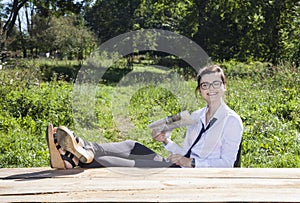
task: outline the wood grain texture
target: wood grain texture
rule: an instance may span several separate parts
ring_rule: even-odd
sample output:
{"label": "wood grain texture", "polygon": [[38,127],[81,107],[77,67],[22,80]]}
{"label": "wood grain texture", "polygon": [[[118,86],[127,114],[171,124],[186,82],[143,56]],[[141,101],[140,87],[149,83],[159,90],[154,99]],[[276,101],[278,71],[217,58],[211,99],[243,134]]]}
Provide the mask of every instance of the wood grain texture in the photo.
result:
{"label": "wood grain texture", "polygon": [[56,170],[49,168],[2,168],[0,171],[0,201],[3,202],[117,202],[300,202],[300,169],[294,168],[286,169],[288,168],[242,168],[220,169],[215,168],[205,169],[172,168],[164,169],[113,168],[86,169]]}

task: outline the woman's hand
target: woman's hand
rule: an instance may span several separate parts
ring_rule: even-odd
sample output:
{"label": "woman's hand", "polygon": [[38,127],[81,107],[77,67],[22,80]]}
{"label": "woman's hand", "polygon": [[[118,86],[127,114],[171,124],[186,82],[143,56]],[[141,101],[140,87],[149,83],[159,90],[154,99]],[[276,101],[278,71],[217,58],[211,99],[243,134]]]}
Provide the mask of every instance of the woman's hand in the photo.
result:
{"label": "woman's hand", "polygon": [[191,158],[187,158],[179,154],[174,154],[172,155],[168,158],[172,163],[173,163],[180,166],[188,167],[192,167],[191,163],[192,161],[192,159]]}
{"label": "woman's hand", "polygon": [[165,144],[169,143],[168,142],[166,137],[166,133],[164,132],[157,133],[155,130],[152,130],[152,135],[153,139],[157,141],[162,142]]}

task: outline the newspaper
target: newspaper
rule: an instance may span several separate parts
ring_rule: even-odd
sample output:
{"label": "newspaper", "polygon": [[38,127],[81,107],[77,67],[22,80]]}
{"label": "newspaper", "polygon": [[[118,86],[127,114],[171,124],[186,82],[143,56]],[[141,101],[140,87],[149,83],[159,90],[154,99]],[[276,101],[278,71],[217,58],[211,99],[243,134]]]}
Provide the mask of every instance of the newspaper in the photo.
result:
{"label": "newspaper", "polygon": [[156,121],[148,125],[148,126],[151,130],[155,130],[156,134],[152,134],[153,136],[154,137],[160,133],[163,132],[169,132],[176,128],[184,127],[190,125],[195,124],[195,122],[196,121],[192,120],[190,113],[186,110],[181,112]]}

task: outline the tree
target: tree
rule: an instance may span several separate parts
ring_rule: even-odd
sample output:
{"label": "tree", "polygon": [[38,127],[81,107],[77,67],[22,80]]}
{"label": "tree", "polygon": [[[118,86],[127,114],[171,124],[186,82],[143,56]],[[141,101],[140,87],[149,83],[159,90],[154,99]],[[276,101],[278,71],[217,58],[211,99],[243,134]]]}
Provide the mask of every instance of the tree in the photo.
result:
{"label": "tree", "polygon": [[267,61],[275,63],[282,61],[295,61],[292,57],[299,49],[299,30],[300,26],[299,13],[299,0],[275,0],[269,1],[259,0],[255,1],[249,0],[224,0],[216,2],[211,0],[199,1],[194,0],[197,6],[198,28],[194,40],[200,44],[214,59],[223,60],[236,59],[240,61],[254,60]]}
{"label": "tree", "polygon": [[[270,6],[266,8],[265,12],[268,17],[268,21],[271,22],[269,26],[273,26],[271,33],[266,33],[272,36],[267,41],[266,39],[265,44],[269,45],[271,52],[267,59],[268,59],[274,63],[277,63],[283,61],[287,61],[294,62],[299,64],[300,58],[299,59],[300,41],[300,2],[297,0],[283,0],[285,1],[274,0]],[[296,57],[298,53],[298,58]]]}
{"label": "tree", "polygon": [[187,36],[193,36],[195,33],[197,25],[197,21],[193,19],[195,16],[195,4],[190,0],[142,0],[138,7],[135,11],[134,16],[135,17],[134,22],[134,29],[146,28],[150,28],[163,29],[171,31],[178,32]]}
{"label": "tree", "polygon": [[8,17],[5,23],[4,22],[2,27],[1,25],[1,40],[2,38],[1,46],[2,48],[7,46],[6,45],[7,40],[9,37],[13,30],[14,29],[18,14],[21,8],[25,5],[28,0],[13,0],[13,2],[12,3],[7,5],[7,9]]}
{"label": "tree", "polygon": [[[47,0],[43,1],[37,0],[13,0],[12,2],[7,4],[4,10],[1,11],[4,21],[4,25],[2,28],[1,36],[2,38],[3,46],[7,46],[7,42],[12,41],[16,41],[16,39],[20,42],[11,44],[15,50],[18,47],[23,50],[23,56],[26,57],[27,55],[27,51],[31,49],[31,56],[35,48],[37,55],[38,49],[36,48],[41,48],[40,43],[42,41],[36,41],[41,38],[41,36],[44,31],[49,28],[49,23],[53,16],[57,17],[62,16],[77,16],[82,13],[84,7],[91,3],[91,0],[74,1],[72,0]],[[19,31],[15,37],[9,36],[12,34],[12,30],[17,26],[14,25],[18,25]],[[22,20],[19,14],[22,8],[22,14],[23,18]],[[26,30],[25,27],[23,23],[26,23]],[[11,40],[8,38],[11,37]]]}
{"label": "tree", "polygon": [[76,0],[78,1],[70,0],[42,0],[44,1],[38,0],[31,0],[34,5],[35,5],[36,9],[36,14],[40,15],[41,16],[46,17],[57,16],[55,17],[63,16],[68,15],[66,16],[73,15],[79,15],[82,11],[84,5],[86,4],[90,4],[91,0],[80,0],[82,1]]}
{"label": "tree", "polygon": [[93,6],[86,9],[85,19],[87,23],[87,26],[92,28],[92,29],[96,34],[100,42],[101,43],[110,39],[116,36],[127,32],[132,30],[133,24],[133,15],[136,8],[139,4],[140,0],[131,0],[127,1],[121,0],[97,0]]}
{"label": "tree", "polygon": [[[138,29],[152,28],[169,30],[185,36],[192,39],[197,43],[215,60],[225,60],[236,59],[240,61],[257,60],[278,63],[282,61],[291,61],[296,63],[299,61],[300,49],[299,35],[300,31],[300,4],[299,0],[223,0],[218,1],[210,0],[123,0],[96,0],[94,4],[92,0],[43,0],[13,0],[7,7],[7,14],[1,34],[3,41],[8,42],[8,38],[12,33],[19,10],[24,7],[27,25],[27,30],[21,30],[19,25],[19,32],[14,32],[18,35],[24,53],[37,47],[41,50],[45,47],[54,46],[53,41],[61,41],[55,45],[65,47],[68,43],[79,47],[78,43],[71,39],[67,41],[54,36],[45,36],[45,29],[53,34],[55,29],[60,36],[64,36],[54,24],[60,24],[54,21],[62,16],[66,17],[83,16],[85,21],[80,20],[73,24],[79,31],[67,26],[64,18],[61,25],[68,32],[72,31],[76,36],[87,31],[91,34],[85,26],[90,27],[101,43],[121,34]],[[10,40],[16,39],[12,35]],[[14,42],[16,46],[20,44]]]}
{"label": "tree", "polygon": [[47,28],[38,35],[36,40],[39,41],[38,46],[40,50],[45,51],[49,51],[53,53],[58,50],[62,58],[67,57],[70,59],[76,58],[79,60],[83,59],[84,56],[90,54],[97,46],[97,42],[96,38],[91,31],[87,29],[84,25],[81,17],[72,16],[62,16],[58,18],[52,17],[47,25]]}

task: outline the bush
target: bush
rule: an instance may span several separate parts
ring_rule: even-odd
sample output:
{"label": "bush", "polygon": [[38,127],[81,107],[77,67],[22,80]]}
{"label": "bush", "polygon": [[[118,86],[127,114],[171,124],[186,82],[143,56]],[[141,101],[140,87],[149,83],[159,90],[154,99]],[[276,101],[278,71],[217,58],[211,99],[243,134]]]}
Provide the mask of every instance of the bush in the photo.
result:
{"label": "bush", "polygon": [[[204,102],[199,98],[199,105],[195,106],[189,95],[182,94],[182,98],[177,98],[167,89],[155,86],[142,87],[130,85],[137,83],[131,82],[121,87],[110,83],[100,84],[95,97],[96,102],[94,110],[96,120],[92,119],[93,115],[80,112],[73,112],[72,105],[72,97],[73,83],[53,77],[50,81],[46,80],[40,68],[46,62],[30,61],[21,61],[13,66],[5,66],[0,72],[0,100],[1,104],[0,119],[0,167],[28,167],[49,166],[49,155],[45,138],[45,129],[50,122],[56,126],[65,125],[72,129],[83,138],[96,142],[104,142],[119,141],[127,139],[133,139],[141,142],[161,154],[167,156],[161,144],[152,141],[147,125],[152,121],[176,113],[184,108],[191,111],[204,106]],[[244,128],[242,151],[242,167],[300,167],[299,157],[300,145],[299,141],[300,123],[300,99],[299,95],[300,77],[299,69],[288,65],[275,66],[265,63],[255,62],[246,64],[233,61],[219,63],[224,69],[228,80],[225,100],[229,106],[237,112],[243,120]],[[184,128],[174,131],[173,136],[176,141],[181,142],[184,136]],[[189,80],[184,82],[193,95],[196,83],[194,80]],[[139,66],[139,72],[143,69],[150,71],[148,66]],[[110,78],[118,66],[110,68]],[[78,118],[79,126],[74,122],[74,117]],[[92,111],[87,106],[82,112]],[[149,78],[136,77],[140,80],[149,80]],[[124,109],[121,105],[128,105]],[[181,100],[186,102],[182,105]]]}
{"label": "bush", "polygon": [[[51,122],[56,126],[61,125],[74,126],[71,104],[71,98],[70,94],[72,87],[69,83],[63,82],[43,82],[36,78],[32,78],[36,72],[29,72],[25,73],[22,68],[18,68],[10,69],[6,68],[0,71],[1,82],[0,91],[1,96],[0,133],[0,143],[1,153],[0,157],[1,167],[22,167],[45,166],[48,162],[47,147],[45,141],[45,130],[47,125]],[[16,77],[22,73],[22,78]]]}

